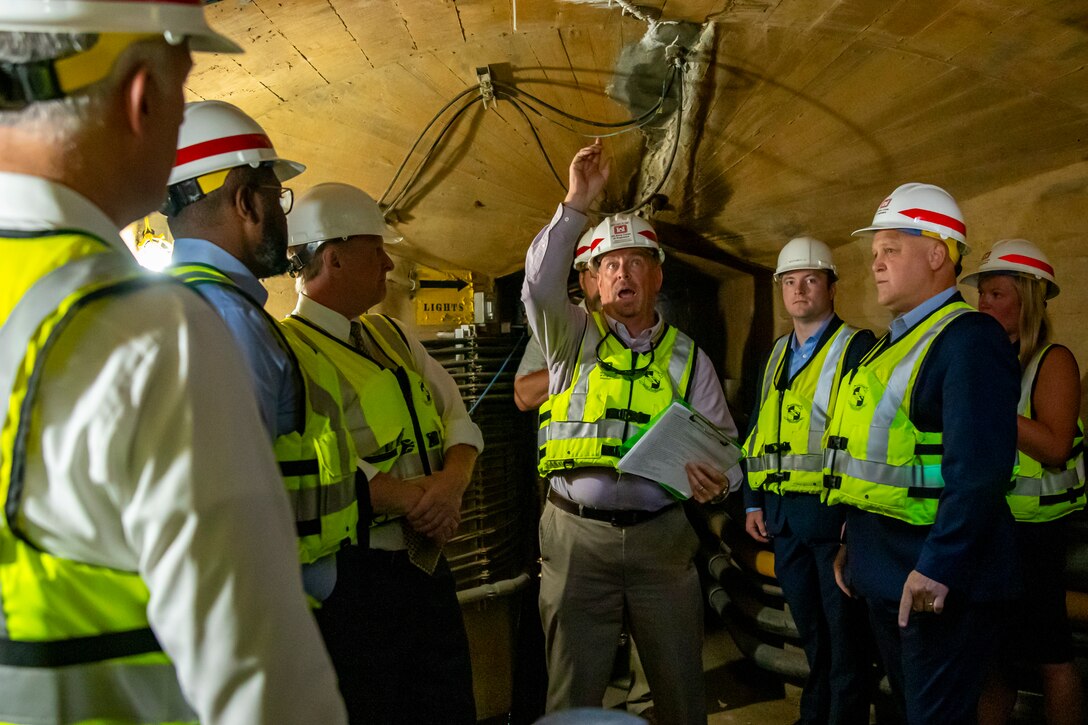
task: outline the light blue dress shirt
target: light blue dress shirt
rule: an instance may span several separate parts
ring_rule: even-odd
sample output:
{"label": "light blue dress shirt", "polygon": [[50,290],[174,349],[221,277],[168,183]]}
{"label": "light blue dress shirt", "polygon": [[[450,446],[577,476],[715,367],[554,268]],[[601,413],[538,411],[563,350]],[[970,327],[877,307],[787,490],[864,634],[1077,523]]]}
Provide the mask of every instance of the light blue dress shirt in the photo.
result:
{"label": "light blue dress shirt", "polygon": [[[273,438],[296,430],[298,418],[299,393],[296,389],[296,376],[294,365],[271,330],[263,313],[235,292],[217,285],[206,285],[199,292],[213,306],[227,325],[238,344],[249,366],[263,421]],[[214,267],[224,273],[261,306],[266,302],[269,293],[238,259],[212,242],[199,239],[183,238],[175,240],[171,265],[202,264]]]}
{"label": "light blue dress shirt", "polygon": [[[264,313],[234,291],[218,285],[204,285],[199,292],[223,319],[240,348],[249,367],[263,421],[272,438],[295,431],[300,420],[301,391],[297,390],[295,365],[273,332]],[[268,293],[253,274],[235,257],[210,241],[191,238],[175,239],[171,266],[202,264],[214,267],[225,274],[261,306],[267,301]],[[335,556],[331,555],[314,563],[302,566],[303,585],[307,593],[320,600],[327,598],[335,586],[337,574]]]}
{"label": "light blue dress shirt", "polygon": [[935,295],[908,312],[892,320],[889,327],[890,337],[889,342],[894,342],[924,318],[945,304],[950,297],[957,292],[957,287],[953,286]]}
{"label": "light blue dress shirt", "polygon": [[791,380],[815,352],[818,342],[822,337],[834,315],[830,314],[816,331],[803,343],[798,344],[796,332],[791,333],[791,354],[788,375]]}

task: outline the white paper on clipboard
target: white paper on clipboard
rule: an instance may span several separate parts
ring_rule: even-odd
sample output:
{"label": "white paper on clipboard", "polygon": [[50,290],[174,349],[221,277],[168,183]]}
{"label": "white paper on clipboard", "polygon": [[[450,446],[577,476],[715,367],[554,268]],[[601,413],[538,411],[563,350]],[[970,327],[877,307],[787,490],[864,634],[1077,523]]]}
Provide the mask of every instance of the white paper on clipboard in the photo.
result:
{"label": "white paper on clipboard", "polygon": [[732,469],[743,456],[743,449],[705,417],[678,401],[674,402],[631,447],[617,463],[617,469],[622,472],[641,476],[657,482],[677,498],[688,499],[692,494],[685,468],[686,463],[703,462],[722,472]]}

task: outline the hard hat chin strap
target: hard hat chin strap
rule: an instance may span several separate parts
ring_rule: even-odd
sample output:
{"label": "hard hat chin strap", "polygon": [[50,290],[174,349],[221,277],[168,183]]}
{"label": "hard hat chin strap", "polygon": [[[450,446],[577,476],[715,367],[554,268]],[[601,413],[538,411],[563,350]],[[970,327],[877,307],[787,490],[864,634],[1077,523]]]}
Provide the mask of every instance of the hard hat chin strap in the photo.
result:
{"label": "hard hat chin strap", "polygon": [[300,254],[296,252],[291,254],[289,251],[288,258],[288,265],[287,274],[292,278],[298,278],[305,267],[307,262],[303,260]]}

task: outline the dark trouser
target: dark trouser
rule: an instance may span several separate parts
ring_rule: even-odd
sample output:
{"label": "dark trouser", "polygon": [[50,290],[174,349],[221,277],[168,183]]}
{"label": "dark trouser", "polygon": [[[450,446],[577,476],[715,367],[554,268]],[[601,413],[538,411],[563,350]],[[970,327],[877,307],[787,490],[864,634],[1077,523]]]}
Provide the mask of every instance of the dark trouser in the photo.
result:
{"label": "dark trouser", "polygon": [[821,512],[814,514],[806,509],[820,505],[816,496],[802,495],[794,497],[787,494],[778,501],[785,513],[783,530],[774,536],[775,571],[802,640],[810,673],[802,693],[800,705],[801,722],[806,724],[867,725],[869,720],[871,661],[868,621],[864,605],[845,596],[835,582],[833,568],[834,558],[839,548],[840,524]]}
{"label": "dark trouser", "polygon": [[315,615],[332,659],[352,723],[372,725],[393,724],[469,725],[477,721],[467,637],[455,590],[455,583],[446,559],[441,557],[434,575],[429,577],[409,562],[406,551],[393,552],[346,547],[337,555],[338,575],[336,589]]}
{"label": "dark trouser", "polygon": [[868,600],[871,623],[895,699],[909,725],[974,725],[977,721],[977,705],[994,644],[999,636],[999,606],[974,604],[953,598],[941,614],[911,611],[907,628],[901,629],[897,624],[899,601]]}

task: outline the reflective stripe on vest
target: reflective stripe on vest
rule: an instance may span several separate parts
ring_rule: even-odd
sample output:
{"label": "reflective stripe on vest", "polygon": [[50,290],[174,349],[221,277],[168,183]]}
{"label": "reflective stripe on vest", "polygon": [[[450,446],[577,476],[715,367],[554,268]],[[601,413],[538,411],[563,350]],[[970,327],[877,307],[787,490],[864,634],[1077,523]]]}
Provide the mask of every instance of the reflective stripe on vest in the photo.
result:
{"label": "reflective stripe on vest", "polygon": [[[315,348],[330,360],[356,392],[366,425],[364,430],[354,431],[359,456],[380,470],[403,480],[419,477],[441,469],[444,463],[445,429],[431,393],[421,371],[415,369],[410,348],[396,324],[382,315],[365,315],[361,320],[383,359],[379,360],[343,341],[303,317],[292,315],[280,322],[289,339],[296,338]],[[395,517],[376,516],[370,524],[375,527]]]}
{"label": "reflective stripe on vest", "polygon": [[823,439],[829,417],[829,411],[833,410],[846,349],[858,330],[842,323],[831,337],[802,368],[783,392],[776,383],[789,373],[785,368],[786,351],[791,335],[782,336],[776,343],[764,371],[763,394],[758,419],[746,443],[746,449],[756,453],[747,459],[748,481],[754,490],[764,486],[776,492],[820,493],[823,489]]}
{"label": "reflective stripe on vest", "polygon": [[355,474],[355,449],[343,417],[339,377],[333,363],[312,346],[286,335],[280,325],[249,295],[221,270],[206,264],[186,264],[169,267],[167,272],[199,292],[204,285],[215,285],[232,290],[259,310],[266,320],[270,333],[289,359],[303,398],[302,414],[297,423],[299,429],[276,437],[274,449],[295,519],[301,563],[308,564],[336,552],[346,543],[357,543],[358,510]]}
{"label": "reflective stripe on vest", "polygon": [[841,386],[825,448],[824,482],[828,504],[842,503],[914,524],[931,524],[935,521],[939,497],[944,486],[941,468],[943,454],[941,433],[919,431],[911,421],[911,397],[918,372],[931,346],[954,319],[974,310],[962,301],[942,306],[896,342],[884,347],[885,338],[864,358],[859,366]]}
{"label": "reflective stripe on vest", "polygon": [[697,349],[690,338],[669,325],[648,353],[636,353],[628,348],[608,329],[601,313],[591,313],[587,318],[587,329],[582,339],[569,386],[565,391],[550,396],[541,408],[538,442],[541,456],[538,468],[541,475],[574,468],[595,466],[614,467],[620,456],[623,442],[644,428],[653,416],[667,408],[674,400],[688,396]]}
{"label": "reflective stripe on vest", "polygon": [[[1013,488],[1006,496],[1015,520],[1036,523],[1055,520],[1086,507],[1083,441],[1083,425],[1078,415],[1077,429],[1070,458],[1063,468],[1045,466],[1021,451],[1017,451],[1017,474]],[[1053,345],[1046,345],[1035,353],[1022,374],[1018,414],[1033,419],[1031,399],[1041,363],[1046,353]]]}
{"label": "reflective stripe on vest", "polygon": [[68,232],[6,238],[0,231],[0,252],[21,262],[21,268],[10,276],[4,304],[0,307],[0,387],[7,399],[0,441],[0,496],[4,503],[0,529],[0,721],[11,723],[83,723],[91,721],[192,722],[196,720],[180,689],[175,671],[149,628],[147,616],[148,590],[137,573],[110,569],[57,557],[34,546],[19,529],[28,449],[43,372],[50,355],[73,354],[63,332],[70,321],[91,302],[167,281],[145,275],[127,254],[112,251],[107,244],[86,234]]}

